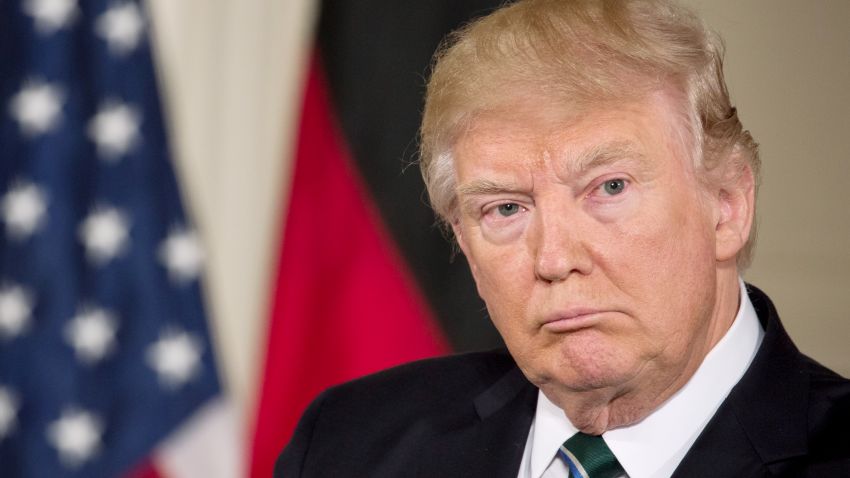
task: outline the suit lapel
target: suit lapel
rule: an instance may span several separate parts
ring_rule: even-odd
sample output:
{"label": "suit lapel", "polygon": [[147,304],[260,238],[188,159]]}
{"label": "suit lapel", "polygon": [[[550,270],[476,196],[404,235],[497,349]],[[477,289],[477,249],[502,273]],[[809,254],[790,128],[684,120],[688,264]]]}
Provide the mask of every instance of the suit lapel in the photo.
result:
{"label": "suit lapel", "polygon": [[807,419],[809,379],[802,357],[784,330],[774,307],[765,294],[756,288],[748,285],[749,295],[765,331],[763,342],[749,369],[732,391],[678,467],[672,477],[713,477],[720,476],[757,477],[791,472],[795,463],[793,459],[807,454]]}
{"label": "suit lapel", "polygon": [[415,475],[423,477],[446,476],[460,476],[474,478],[516,478],[536,405],[537,389],[527,381],[518,368],[515,367],[469,404],[463,414],[433,425],[433,441],[422,447],[423,458]]}
{"label": "suit lapel", "polygon": [[[764,293],[748,284],[750,297],[765,331],[763,343],[747,372],[731,392],[673,474],[674,478],[715,478],[719,476],[752,477],[792,474],[807,452],[807,419],[809,379],[803,359],[783,328],[773,305]],[[473,478],[516,478],[535,409],[537,392],[515,365],[471,403],[461,404],[461,412],[424,426],[430,427],[433,440],[422,445],[420,464],[413,476],[461,476]]]}

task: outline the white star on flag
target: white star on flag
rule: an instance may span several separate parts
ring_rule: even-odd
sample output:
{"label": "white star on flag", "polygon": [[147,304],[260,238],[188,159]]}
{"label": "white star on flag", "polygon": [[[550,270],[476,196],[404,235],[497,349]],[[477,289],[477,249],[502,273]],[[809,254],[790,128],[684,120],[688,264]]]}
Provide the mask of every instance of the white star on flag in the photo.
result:
{"label": "white star on flag", "polygon": [[17,420],[18,400],[16,396],[8,387],[0,386],[0,443],[7,436],[13,432],[15,428]]}
{"label": "white star on flag", "polygon": [[11,99],[9,107],[10,113],[19,124],[24,134],[31,137],[47,133],[57,125],[61,118],[62,105],[65,95],[59,87],[39,79],[35,79],[26,82],[19,92]]}
{"label": "white star on flag", "polygon": [[69,408],[62,412],[62,417],[50,424],[47,430],[48,441],[58,450],[61,461],[66,467],[75,468],[92,458],[97,452],[100,446],[100,438],[103,431],[102,421],[94,414],[84,410],[73,408]]}
{"label": "white star on flag", "polygon": [[183,283],[196,279],[201,272],[205,259],[205,254],[197,234],[194,230],[187,230],[183,228],[175,228],[161,244],[159,250],[159,258],[168,270],[170,278],[176,282]]}
{"label": "white star on flag", "polygon": [[157,373],[161,382],[165,387],[174,389],[182,385],[199,371],[202,343],[197,337],[179,329],[170,328],[162,333],[160,339],[149,347],[146,354],[147,362]]}
{"label": "white star on flag", "polygon": [[115,4],[99,17],[96,23],[96,31],[106,41],[111,52],[120,55],[125,55],[133,51],[141,40],[144,29],[144,19],[139,7],[134,3]]}
{"label": "white star on flag", "polygon": [[53,478],[121,476],[154,467],[171,476],[239,476],[238,417],[225,417],[231,408],[216,369],[206,307],[199,287],[205,260],[200,231],[193,231],[175,171],[157,81],[150,32],[154,24],[147,11],[149,0],[0,0],[0,217],[0,478],[42,476]]}
{"label": "white star on flag", "polygon": [[70,24],[77,12],[77,0],[26,0],[23,6],[24,11],[30,16],[34,18],[38,32],[44,35],[48,35]]}
{"label": "white star on flag", "polygon": [[98,207],[85,218],[80,227],[79,233],[87,254],[88,259],[98,265],[103,265],[121,253],[125,248],[129,239],[128,233],[129,221],[120,210],[110,207]]}
{"label": "white star on flag", "polygon": [[92,364],[100,360],[108,354],[114,346],[117,321],[112,313],[106,310],[94,307],[85,306],[80,308],[76,316],[65,327],[65,338],[74,349],[78,359],[88,364]]}
{"label": "white star on flag", "polygon": [[20,240],[27,238],[43,223],[47,206],[46,194],[43,189],[31,183],[22,181],[13,185],[0,201],[0,211],[6,224],[7,235],[13,239]]}
{"label": "white star on flag", "polygon": [[22,287],[15,285],[7,285],[0,288],[0,337],[7,339],[14,338],[21,334],[30,322],[33,305],[32,295]]}
{"label": "white star on flag", "polygon": [[97,147],[99,156],[109,162],[116,162],[131,149],[139,140],[140,115],[136,109],[124,103],[109,101],[103,104],[97,113],[90,121],[88,127],[88,134]]}

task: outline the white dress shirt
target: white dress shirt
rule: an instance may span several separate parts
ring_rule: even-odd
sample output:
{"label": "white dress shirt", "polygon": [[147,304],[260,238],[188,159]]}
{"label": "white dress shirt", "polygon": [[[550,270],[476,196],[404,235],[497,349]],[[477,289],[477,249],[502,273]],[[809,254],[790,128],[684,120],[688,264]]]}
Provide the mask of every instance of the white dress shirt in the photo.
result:
{"label": "white dress shirt", "polygon": [[[738,312],[729,330],[709,353],[689,381],[669,399],[639,423],[605,432],[602,436],[627,473],[628,478],[669,478],[725,398],[747,370],[761,343],[764,334],[753,306],[747,295],[743,281],[739,279],[741,299]],[[517,478],[568,478],[568,468],[556,454],[562,443],[578,431],[560,409],[539,392],[536,412],[530,430]]]}

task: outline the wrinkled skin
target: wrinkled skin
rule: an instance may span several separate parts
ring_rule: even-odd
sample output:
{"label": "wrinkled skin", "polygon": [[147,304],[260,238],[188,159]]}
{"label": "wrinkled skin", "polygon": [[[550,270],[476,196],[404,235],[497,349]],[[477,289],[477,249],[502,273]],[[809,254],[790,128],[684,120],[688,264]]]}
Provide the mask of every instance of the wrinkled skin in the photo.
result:
{"label": "wrinkled skin", "polygon": [[739,303],[735,256],[745,243],[753,217],[753,177],[748,169],[733,184],[715,187],[702,185],[686,148],[674,95],[657,91],[640,100],[588,110],[571,118],[540,102],[528,101],[478,115],[453,147],[459,206],[453,228],[493,321],[524,374],[584,432],[596,434],[641,420],[688,381],[711,348],[720,340],[733,321]]}

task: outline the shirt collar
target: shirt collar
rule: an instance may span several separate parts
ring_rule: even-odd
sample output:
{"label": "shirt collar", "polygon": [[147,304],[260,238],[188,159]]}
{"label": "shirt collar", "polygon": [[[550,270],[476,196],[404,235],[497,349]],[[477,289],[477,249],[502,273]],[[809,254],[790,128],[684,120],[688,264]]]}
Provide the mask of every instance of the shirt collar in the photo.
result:
{"label": "shirt collar", "polygon": [[[670,476],[707,423],[749,366],[758,349],[764,334],[753,306],[747,294],[743,280],[739,279],[740,303],[736,317],[728,331],[709,353],[690,380],[669,399],[642,421],[633,425],[612,430],[603,434],[604,439],[631,478],[650,478]],[[532,478],[539,478],[549,465],[562,443],[578,431],[559,407],[552,403],[543,393],[539,392],[531,439],[530,469]]]}
{"label": "shirt collar", "polygon": [[536,411],[532,427],[532,437],[530,462],[532,478],[537,478],[541,477],[562,444],[570,437],[575,434],[578,430],[568,419],[562,409],[550,401],[543,393],[539,391]]}

